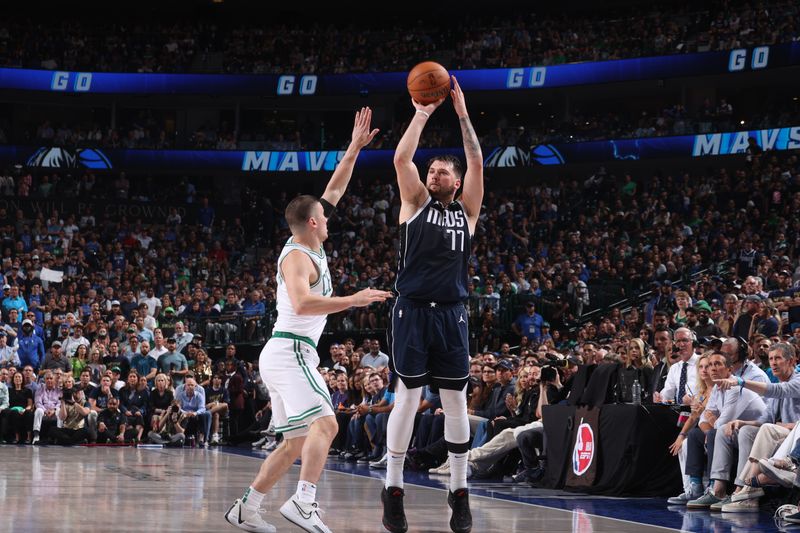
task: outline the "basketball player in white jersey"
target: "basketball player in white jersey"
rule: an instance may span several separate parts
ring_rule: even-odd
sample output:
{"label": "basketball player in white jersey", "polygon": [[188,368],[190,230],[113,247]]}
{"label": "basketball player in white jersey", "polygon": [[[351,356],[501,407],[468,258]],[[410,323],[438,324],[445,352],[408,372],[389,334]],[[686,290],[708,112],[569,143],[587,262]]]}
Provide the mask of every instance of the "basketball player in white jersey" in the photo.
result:
{"label": "basketball player in white jersey", "polygon": [[297,492],[279,509],[283,516],[306,531],[320,533],[330,532],[320,518],[316,496],[316,485],[324,466],[330,446],[338,431],[334,408],[324,380],[316,369],[320,360],[316,350],[316,344],[323,330],[328,314],[383,301],[391,296],[390,292],[366,289],[350,296],[334,297],[328,264],[322,244],[327,237],[327,221],[346,189],[360,150],[372,141],[378,130],[370,130],[371,110],[363,107],[356,115],[351,142],[320,199],[306,195],[296,197],[287,206],[285,216],[292,234],[278,260],[277,319],[272,336],[262,350],[259,361],[261,376],[269,389],[276,431],[283,433],[284,441],[263,463],[258,474],[241,499],[237,499],[224,516],[230,524],[247,531],[262,533],[275,532],[276,528],[262,519],[259,512],[264,495],[288,470],[298,457],[303,458]]}

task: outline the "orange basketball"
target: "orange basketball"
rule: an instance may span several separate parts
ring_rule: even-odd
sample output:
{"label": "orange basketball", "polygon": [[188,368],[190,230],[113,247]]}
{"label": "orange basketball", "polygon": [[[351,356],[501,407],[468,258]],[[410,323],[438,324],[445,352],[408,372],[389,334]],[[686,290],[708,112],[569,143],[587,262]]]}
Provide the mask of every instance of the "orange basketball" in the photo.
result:
{"label": "orange basketball", "polygon": [[435,62],[429,61],[420,63],[413,67],[408,76],[407,81],[408,92],[416,102],[425,105],[432,103],[448,95],[451,89],[451,82],[449,73],[443,66]]}

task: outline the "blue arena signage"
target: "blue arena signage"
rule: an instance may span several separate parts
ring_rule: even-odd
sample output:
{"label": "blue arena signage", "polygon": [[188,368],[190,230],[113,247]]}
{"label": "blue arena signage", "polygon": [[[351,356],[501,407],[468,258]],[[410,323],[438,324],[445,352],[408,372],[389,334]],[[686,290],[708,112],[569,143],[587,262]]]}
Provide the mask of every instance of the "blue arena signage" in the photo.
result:
{"label": "blue arena signage", "polygon": [[[0,165],[20,164],[34,168],[149,171],[154,170],[239,172],[251,173],[332,172],[344,156],[344,151],[226,151],[102,149],[16,146],[0,146]],[[505,168],[559,165],[620,160],[634,160],[744,154],[747,150],[751,140],[765,151],[800,149],[800,126],[779,128],[695,135],[566,143],[542,144],[529,149],[512,146],[503,146],[486,149],[485,167],[490,168]],[[393,150],[363,150],[357,165],[359,169],[384,171],[393,169]],[[433,155],[449,154],[463,157],[462,148],[446,149],[419,149],[415,156],[415,162],[422,166]]]}
{"label": "blue arena signage", "polygon": [[[316,95],[351,96],[373,93],[405,93],[406,72],[316,75],[288,73],[280,75],[236,75],[74,72],[0,68],[0,89],[105,94],[197,94],[264,95],[312,97]],[[531,66],[524,68],[484,69],[453,71],[466,91],[532,90],[581,85],[663,78],[736,73],[800,65],[800,42],[723,51],[637,58],[597,62],[575,63],[551,66]]]}

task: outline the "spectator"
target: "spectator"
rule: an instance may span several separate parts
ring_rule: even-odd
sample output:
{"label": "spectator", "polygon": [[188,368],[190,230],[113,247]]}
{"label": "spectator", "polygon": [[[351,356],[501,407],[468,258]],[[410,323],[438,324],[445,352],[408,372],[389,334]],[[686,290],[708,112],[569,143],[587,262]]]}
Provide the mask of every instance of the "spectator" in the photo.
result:
{"label": "spectator", "polygon": [[62,353],[62,347],[60,342],[55,341],[51,344],[50,353],[45,359],[41,372],[43,373],[49,370],[54,370],[58,369],[71,374],[72,372],[72,364]]}
{"label": "spectator", "polygon": [[44,422],[49,422],[56,423],[56,416],[61,400],[61,390],[56,384],[55,375],[50,371],[46,371],[44,375],[44,386],[39,388],[34,395],[34,403],[35,409],[33,423],[33,437],[32,444],[37,444],[40,440],[40,433]]}
{"label": "spectator", "polygon": [[17,339],[18,353],[21,365],[30,365],[34,371],[38,371],[45,358],[45,351],[44,344],[41,338],[35,335],[32,322],[25,320],[22,325],[22,333]]}
{"label": "spectator", "polygon": [[63,343],[62,349],[67,357],[72,358],[74,355],[79,345],[91,346],[89,340],[83,336],[83,325],[77,322],[72,326],[72,333]]}
{"label": "spectator", "polygon": [[135,430],[127,428],[127,418],[119,409],[120,400],[116,397],[108,397],[107,407],[100,412],[97,419],[97,443],[122,443],[130,441],[135,437]]}
{"label": "spectator", "polygon": [[694,347],[697,341],[692,331],[684,327],[676,329],[674,341],[678,349],[679,361],[670,366],[664,388],[653,396],[656,402],[665,401],[669,402],[674,401],[675,404],[690,404],[697,388],[696,380],[697,374],[695,369],[697,358],[694,353]]}
{"label": "spectator", "polygon": [[512,328],[515,334],[521,337],[526,337],[530,343],[538,343],[541,337],[541,327],[544,322],[544,320],[540,314],[536,313],[536,305],[532,300],[525,303],[526,312],[518,316],[512,325]]}
{"label": "spectator", "polygon": [[183,353],[185,349],[192,341],[194,335],[185,331],[185,327],[183,322],[177,321],[175,324],[175,332],[174,336],[176,343],[176,351]]}
{"label": "spectator", "polygon": [[360,362],[360,366],[365,367],[370,367],[376,369],[383,367],[388,367],[389,363],[389,358],[387,354],[383,353],[380,349],[380,343],[378,339],[371,339],[369,342],[369,352],[362,357]]}
{"label": "spectator", "polygon": [[254,336],[259,320],[265,317],[266,309],[264,303],[261,299],[261,293],[256,288],[250,292],[250,298],[246,300],[242,305],[243,313],[246,323],[245,340],[252,340]]}
{"label": "spectator", "polygon": [[16,368],[22,367],[22,365],[17,352],[18,351],[17,347],[12,347],[7,344],[7,336],[4,331],[0,330],[0,368],[7,368],[12,366]]}
{"label": "spectator", "polygon": [[191,436],[196,433],[198,436],[198,445],[203,448],[209,440],[210,436],[211,420],[211,414],[206,408],[206,404],[205,391],[200,387],[198,387],[194,377],[190,376],[185,379],[185,384],[176,388],[175,399],[179,405],[186,424],[186,433]]}
{"label": "spectator", "polygon": [[168,388],[168,377],[164,374],[160,373],[154,378],[155,386],[150,392],[149,396],[147,413],[151,420],[150,427],[154,430],[158,431],[160,419],[167,411],[172,404],[174,399],[173,391]]}
{"label": "spectator", "polygon": [[0,411],[0,437],[6,442],[19,444],[30,442],[34,416],[34,403],[33,392],[29,389],[24,387],[24,379],[22,374],[18,372],[11,378],[11,385],[8,389],[8,408]]}
{"label": "spectator", "polygon": [[227,389],[223,385],[223,376],[219,374],[215,374],[211,379],[211,383],[205,386],[206,409],[211,415],[211,437],[210,444],[220,444],[220,418],[226,416],[228,411],[228,405],[230,401]]}
{"label": "spectator", "polygon": [[160,356],[158,360],[158,364],[159,372],[169,375],[172,380],[173,386],[176,388],[183,384],[185,377],[188,373],[188,362],[183,354],[176,351],[177,344],[174,338],[167,339],[167,352]]}
{"label": "spectator", "polygon": [[139,381],[139,375],[135,370],[131,370],[128,374],[126,384],[119,391],[120,405],[120,409],[127,419],[127,425],[135,430],[134,443],[141,442],[145,424],[145,418],[147,406],[149,402],[149,395],[146,390],[140,390],[138,385]]}

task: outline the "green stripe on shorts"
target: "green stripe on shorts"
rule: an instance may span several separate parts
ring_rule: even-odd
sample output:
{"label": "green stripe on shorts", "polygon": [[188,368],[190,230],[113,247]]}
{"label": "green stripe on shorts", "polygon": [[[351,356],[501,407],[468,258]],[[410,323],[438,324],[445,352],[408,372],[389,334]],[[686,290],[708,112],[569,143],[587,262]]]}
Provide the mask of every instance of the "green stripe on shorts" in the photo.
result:
{"label": "green stripe on shorts", "polygon": [[313,378],[307,365],[304,360],[300,351],[299,341],[295,340],[294,343],[294,349],[297,361],[313,390],[323,397],[331,408],[335,412],[330,395],[321,389],[320,387]]}
{"label": "green stripe on shorts", "polygon": [[282,338],[286,338],[307,343],[316,350],[317,346],[311,338],[304,336],[294,334],[289,332],[279,331],[274,331],[271,337]]}
{"label": "green stripe on shorts", "polygon": [[322,406],[316,406],[300,414],[293,417],[288,417],[287,420],[289,422],[297,422],[322,410]]}

